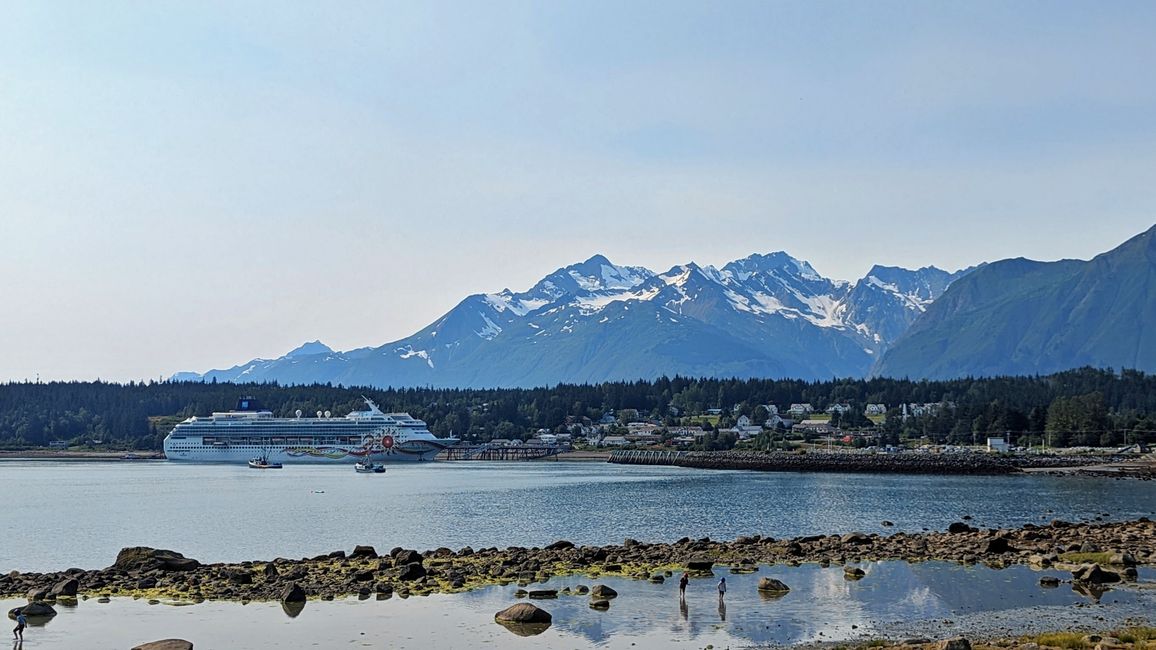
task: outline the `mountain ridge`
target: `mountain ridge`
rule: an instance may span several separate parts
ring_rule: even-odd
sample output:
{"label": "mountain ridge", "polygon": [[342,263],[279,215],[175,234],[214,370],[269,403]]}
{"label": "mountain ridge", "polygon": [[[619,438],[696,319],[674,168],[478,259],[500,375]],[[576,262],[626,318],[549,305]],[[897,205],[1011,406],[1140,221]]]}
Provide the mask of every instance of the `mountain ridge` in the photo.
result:
{"label": "mountain ridge", "polygon": [[863,279],[853,282],[824,278],[807,262],[780,251],[751,255],[718,267],[688,262],[659,273],[640,266],[617,266],[601,253],[549,273],[524,292],[502,291],[465,296],[455,307],[413,335],[375,347],[339,352],[313,340],[276,359],[259,359],[204,373],[178,373],[174,378],[231,381],[326,382],[380,386],[515,387],[651,378],[661,375],[822,378],[865,375],[877,357],[953,281],[971,269],[949,273],[931,266],[915,271],[876,265]]}
{"label": "mountain ridge", "polygon": [[1156,371],[1156,332],[1145,326],[1156,317],[1156,225],[1113,249],[1088,260],[1062,260],[1044,263],[1017,257],[992,263],[952,285],[887,351],[872,370],[872,375],[926,379],[1013,374],[1047,374],[1076,367],[1123,368]]}

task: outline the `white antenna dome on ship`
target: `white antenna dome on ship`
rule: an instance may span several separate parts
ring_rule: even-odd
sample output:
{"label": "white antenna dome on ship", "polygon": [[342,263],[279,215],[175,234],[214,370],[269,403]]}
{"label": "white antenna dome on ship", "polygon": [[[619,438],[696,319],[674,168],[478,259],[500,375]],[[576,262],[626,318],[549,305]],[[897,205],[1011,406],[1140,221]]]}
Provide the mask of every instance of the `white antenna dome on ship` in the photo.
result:
{"label": "white antenna dome on ship", "polygon": [[316,413],[317,418],[321,418],[323,414],[322,411],[318,410]]}
{"label": "white antenna dome on ship", "polygon": [[302,411],[301,409],[297,409],[295,412],[296,418],[300,419],[302,415]]}
{"label": "white antenna dome on ship", "polygon": [[331,416],[331,412],[327,410],[324,413],[325,418],[330,418]]}

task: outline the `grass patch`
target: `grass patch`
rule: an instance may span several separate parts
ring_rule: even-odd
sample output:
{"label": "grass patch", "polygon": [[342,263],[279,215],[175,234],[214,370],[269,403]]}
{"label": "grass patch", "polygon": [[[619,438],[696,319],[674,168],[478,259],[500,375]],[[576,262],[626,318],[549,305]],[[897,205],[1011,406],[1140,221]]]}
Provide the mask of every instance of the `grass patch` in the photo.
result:
{"label": "grass patch", "polygon": [[1085,634],[1074,632],[1050,632],[1038,635],[1029,639],[1040,645],[1063,648],[1067,650],[1083,650],[1089,647],[1084,638]]}
{"label": "grass patch", "polygon": [[1156,627],[1142,626],[1131,627],[1120,630],[1112,634],[1122,642],[1127,643],[1134,643],[1147,642],[1156,640]]}
{"label": "grass patch", "polygon": [[1106,552],[1068,552],[1060,555],[1061,561],[1078,564],[1093,563],[1104,565],[1110,564],[1110,561],[1112,553]]}

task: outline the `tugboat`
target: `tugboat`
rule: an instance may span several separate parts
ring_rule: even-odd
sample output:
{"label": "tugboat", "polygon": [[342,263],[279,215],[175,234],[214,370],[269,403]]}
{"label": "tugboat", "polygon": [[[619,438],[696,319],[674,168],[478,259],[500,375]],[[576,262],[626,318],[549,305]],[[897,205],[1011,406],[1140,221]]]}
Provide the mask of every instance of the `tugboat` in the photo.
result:
{"label": "tugboat", "polygon": [[255,458],[249,459],[248,464],[249,468],[258,469],[280,469],[283,467],[281,462],[270,462],[266,454]]}
{"label": "tugboat", "polygon": [[387,470],[383,464],[376,464],[369,460],[365,461],[359,461],[354,465],[356,473],[383,473]]}

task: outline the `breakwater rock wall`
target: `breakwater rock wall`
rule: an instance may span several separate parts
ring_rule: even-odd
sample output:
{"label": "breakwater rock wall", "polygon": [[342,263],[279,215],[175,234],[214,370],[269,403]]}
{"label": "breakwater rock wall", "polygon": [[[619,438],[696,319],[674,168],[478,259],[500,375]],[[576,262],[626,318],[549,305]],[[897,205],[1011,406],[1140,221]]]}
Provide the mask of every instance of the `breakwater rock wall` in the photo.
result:
{"label": "breakwater rock wall", "polygon": [[1087,457],[1041,455],[1006,456],[995,454],[963,452],[951,453],[881,453],[808,451],[808,453],[743,451],[702,452],[644,451],[622,450],[613,452],[607,462],[624,464],[666,465],[705,469],[737,469],[767,471],[886,473],[921,474],[991,475],[1016,473],[1026,468],[1051,468],[1081,466],[1111,462],[1116,458],[1103,456]]}

